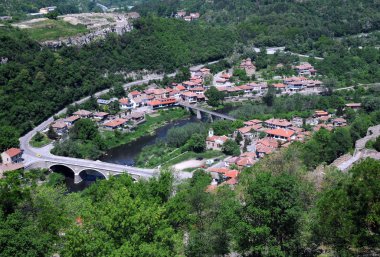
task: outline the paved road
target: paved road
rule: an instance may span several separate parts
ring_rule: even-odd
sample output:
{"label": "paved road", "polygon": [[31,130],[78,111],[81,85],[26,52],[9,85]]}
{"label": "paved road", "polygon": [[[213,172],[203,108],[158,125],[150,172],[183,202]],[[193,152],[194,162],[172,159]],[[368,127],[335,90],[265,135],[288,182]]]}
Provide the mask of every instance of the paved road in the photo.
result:
{"label": "paved road", "polygon": [[[44,161],[48,161],[66,164],[73,164],[85,167],[104,169],[117,172],[121,170],[126,170],[130,173],[144,177],[151,177],[157,175],[158,170],[154,169],[143,169],[139,168],[96,161],[65,157],[60,156],[56,156],[50,153],[51,147],[35,148],[30,145],[31,138],[39,131],[42,131],[48,128],[48,127],[54,120],[54,116],[62,114],[66,112],[68,108],[64,108],[49,118],[19,139],[20,143],[20,147],[24,152],[23,157],[25,161],[25,167],[27,167],[33,163]],[[123,87],[127,90],[132,86],[145,84],[152,80],[159,80],[164,78],[164,74],[153,74],[148,76],[148,78],[124,84]],[[176,176],[180,179],[190,178],[193,174],[186,172],[179,172]],[[81,104],[88,100],[91,96],[87,96],[71,104]],[[106,89],[94,94],[96,98],[108,92],[111,89]],[[198,65],[191,68],[200,68],[206,65],[215,63],[219,61],[215,61],[205,64]],[[176,72],[166,75],[172,77],[176,75]]]}

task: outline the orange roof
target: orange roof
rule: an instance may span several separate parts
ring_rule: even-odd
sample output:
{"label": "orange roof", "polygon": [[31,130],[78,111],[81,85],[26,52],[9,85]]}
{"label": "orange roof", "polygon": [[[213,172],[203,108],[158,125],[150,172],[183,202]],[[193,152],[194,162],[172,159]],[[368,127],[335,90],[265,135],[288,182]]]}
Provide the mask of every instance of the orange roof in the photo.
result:
{"label": "orange roof", "polygon": [[229,169],[225,167],[216,168],[212,167],[211,167],[207,170],[211,172],[221,173],[223,174],[227,172],[228,170],[229,172]]}
{"label": "orange roof", "polygon": [[246,122],[243,123],[250,126],[251,125],[255,125],[263,123],[261,122],[263,121],[256,119],[252,119],[254,120],[250,120]]}
{"label": "orange roof", "polygon": [[115,119],[104,124],[104,126],[111,127],[116,127],[121,125],[127,122],[129,120],[125,119],[120,118],[116,119]]}
{"label": "orange roof", "polygon": [[293,126],[291,125],[293,124],[288,121],[284,119],[269,119],[265,121],[265,123],[270,124],[276,126],[284,127],[291,126]]}
{"label": "orange roof", "polygon": [[196,87],[188,90],[192,91],[202,91],[206,90],[202,87]]}
{"label": "orange roof", "polygon": [[151,106],[164,105],[173,104],[177,102],[178,101],[174,98],[167,98],[165,99],[159,99],[153,100],[147,103],[147,104]]}
{"label": "orange roof", "polygon": [[94,113],[94,116],[101,117],[103,117],[109,115],[109,113],[105,112],[98,112]]}
{"label": "orange roof", "polygon": [[257,141],[257,145],[261,145],[271,148],[278,148],[279,144],[278,144],[277,140],[276,140],[272,138],[265,138],[261,139]]}
{"label": "orange roof", "polygon": [[249,166],[254,164],[255,162],[253,158],[249,157],[241,157],[243,158],[239,158],[236,163],[239,166]]}
{"label": "orange roof", "polygon": [[82,116],[86,116],[91,115],[91,112],[86,110],[79,110],[73,113],[75,115]]}
{"label": "orange roof", "polygon": [[231,178],[235,178],[239,175],[239,171],[235,170],[229,170],[223,174],[226,175],[224,176]]}
{"label": "orange roof", "polygon": [[190,92],[185,92],[181,94],[184,96],[189,97],[197,97],[197,94]]}
{"label": "orange roof", "polygon": [[119,98],[119,103],[122,104],[129,104],[129,99],[127,98],[121,98],[120,100]]}
{"label": "orange roof", "polygon": [[278,84],[274,84],[272,85],[276,88],[284,88],[287,86],[285,84],[281,83],[276,83]]}
{"label": "orange roof", "polygon": [[231,178],[229,179],[222,183],[224,183],[230,185],[234,185],[238,183],[238,182],[237,178]]}
{"label": "orange roof", "polygon": [[129,93],[133,96],[136,96],[141,94],[142,93],[136,90],[133,91]]}
{"label": "orange roof", "polygon": [[158,88],[160,89],[156,89],[152,92],[156,95],[159,95],[167,93],[168,92],[164,89]]}
{"label": "orange roof", "polygon": [[257,131],[261,129],[262,127],[262,125],[258,124],[254,125],[252,125],[244,127],[238,129],[239,132],[243,134],[248,133],[253,130],[253,131]]}
{"label": "orange roof", "polygon": [[65,121],[70,122],[76,121],[77,120],[81,118],[77,116],[69,116],[71,117],[67,117],[65,120]]}
{"label": "orange roof", "polygon": [[224,136],[217,136],[213,135],[215,136],[209,137],[205,140],[210,141],[216,142],[215,141],[219,140],[223,142],[227,141],[228,139],[228,137],[223,135]]}
{"label": "orange roof", "polygon": [[222,168],[209,168],[208,171],[210,172],[214,172],[222,174],[226,176],[226,177],[235,178],[238,176],[239,172],[240,171],[235,170],[231,170],[225,167],[220,167]]}
{"label": "orange roof", "polygon": [[288,138],[289,138],[294,135],[295,132],[291,130],[288,130],[280,128],[278,129],[270,129],[265,131],[267,134],[277,136]]}
{"label": "orange roof", "polygon": [[62,121],[59,121],[55,122],[51,125],[53,128],[60,129],[67,127],[67,124]]}
{"label": "orange roof", "polygon": [[179,91],[183,91],[187,89],[182,85],[177,85],[175,88]]}
{"label": "orange roof", "polygon": [[12,158],[13,157],[18,155],[22,153],[21,149],[17,148],[11,148],[5,151],[5,153],[9,155],[8,156]]}
{"label": "orange roof", "polygon": [[264,145],[263,145],[260,144],[256,146],[256,150],[258,153],[262,153],[269,154],[273,152],[275,150],[272,148],[268,147]]}

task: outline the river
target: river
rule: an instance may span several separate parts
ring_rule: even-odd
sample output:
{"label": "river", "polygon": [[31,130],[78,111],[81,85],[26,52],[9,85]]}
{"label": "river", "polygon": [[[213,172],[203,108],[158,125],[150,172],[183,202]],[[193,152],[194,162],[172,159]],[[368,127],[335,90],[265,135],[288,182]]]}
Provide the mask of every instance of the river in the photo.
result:
{"label": "river", "polygon": [[[168,132],[171,128],[176,127],[181,127],[189,123],[196,122],[200,122],[194,115],[189,118],[182,119],[169,123],[155,130],[155,134],[141,137],[134,141],[111,149],[109,150],[102,156],[98,160],[111,163],[121,164],[130,166],[134,166],[136,160],[138,156],[141,152],[144,147],[155,144],[159,140],[165,140]],[[91,185],[95,180],[100,178],[102,178],[93,174],[86,177],[82,182],[78,184],[74,184],[74,179],[71,177],[66,175],[66,183],[69,192],[74,192],[81,191]],[[223,108],[216,111],[220,113],[227,114],[236,107],[228,105]],[[61,166],[60,171],[62,173],[63,166],[62,168]]]}
{"label": "river", "polygon": [[150,135],[144,136],[130,143],[123,145],[117,147],[109,150],[100,158],[101,161],[131,166],[135,166],[135,161],[138,156],[144,147],[147,146],[152,145],[158,141],[156,140],[165,140],[167,134],[170,129],[174,127],[181,127],[189,123],[194,122],[199,122],[194,115],[189,118],[175,121],[176,122],[169,123],[157,129],[154,135]]}

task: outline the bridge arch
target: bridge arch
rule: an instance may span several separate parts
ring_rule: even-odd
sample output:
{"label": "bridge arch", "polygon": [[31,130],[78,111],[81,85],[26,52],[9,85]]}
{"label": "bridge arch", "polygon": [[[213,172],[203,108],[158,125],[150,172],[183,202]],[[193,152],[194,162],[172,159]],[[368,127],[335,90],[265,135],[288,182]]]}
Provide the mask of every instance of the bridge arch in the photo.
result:
{"label": "bridge arch", "polygon": [[107,179],[108,177],[108,175],[103,173],[104,172],[99,171],[95,169],[87,168],[85,168],[78,173],[79,177],[83,180],[94,181],[100,179]]}
{"label": "bridge arch", "polygon": [[75,175],[75,173],[73,169],[65,165],[61,164],[53,164],[49,166],[49,170],[53,171],[51,172],[59,173],[65,176],[65,177],[69,177],[74,179]]}

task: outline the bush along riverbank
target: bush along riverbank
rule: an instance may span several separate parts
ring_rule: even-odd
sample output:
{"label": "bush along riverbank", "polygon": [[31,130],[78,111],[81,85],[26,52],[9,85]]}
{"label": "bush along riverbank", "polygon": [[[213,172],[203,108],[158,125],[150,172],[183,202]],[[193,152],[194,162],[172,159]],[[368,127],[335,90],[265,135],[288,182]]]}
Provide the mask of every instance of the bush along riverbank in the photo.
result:
{"label": "bush along riverbank", "polygon": [[[184,161],[197,158],[213,158],[222,156],[223,154],[217,151],[207,151],[205,141],[209,127],[214,125],[204,123],[188,123],[185,126],[169,128],[165,141],[159,141],[152,145],[144,147],[138,157],[136,163],[138,167],[154,168],[159,166],[168,167],[181,162]],[[220,121],[215,123],[220,124]]]}
{"label": "bush along riverbank", "polygon": [[112,131],[100,131],[94,122],[88,119],[84,119],[77,122],[69,132],[69,139],[63,142],[56,142],[52,152],[53,154],[63,156],[96,160],[106,151],[118,146],[132,142],[148,134],[154,134],[156,129],[170,122],[188,117],[191,114],[182,108],[173,108],[175,109],[161,110],[154,115],[147,115],[145,122],[139,125],[131,132],[122,132],[118,130]]}

